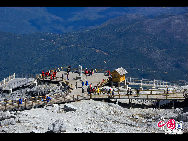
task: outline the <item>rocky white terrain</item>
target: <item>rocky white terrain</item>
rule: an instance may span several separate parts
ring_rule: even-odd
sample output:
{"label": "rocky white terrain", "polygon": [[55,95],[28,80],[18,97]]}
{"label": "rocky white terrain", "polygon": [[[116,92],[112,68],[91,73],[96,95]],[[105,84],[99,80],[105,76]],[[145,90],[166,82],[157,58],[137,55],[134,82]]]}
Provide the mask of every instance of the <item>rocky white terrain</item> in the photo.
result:
{"label": "rocky white terrain", "polygon": [[122,107],[117,104],[98,101],[88,100],[82,100],[82,101],[63,104],[58,105],[56,104],[42,108],[31,109],[31,110],[4,112],[0,112],[0,133],[31,133],[29,132],[41,133],[51,132],[58,133],[95,133],[165,133],[162,129],[157,126],[157,124],[161,119],[162,116],[167,120],[171,119],[183,121],[183,126],[184,132],[187,132],[188,127],[187,116],[188,118],[188,113],[183,113],[181,109],[178,108],[174,109],[157,109],[151,108],[145,109],[137,108],[131,109]]}

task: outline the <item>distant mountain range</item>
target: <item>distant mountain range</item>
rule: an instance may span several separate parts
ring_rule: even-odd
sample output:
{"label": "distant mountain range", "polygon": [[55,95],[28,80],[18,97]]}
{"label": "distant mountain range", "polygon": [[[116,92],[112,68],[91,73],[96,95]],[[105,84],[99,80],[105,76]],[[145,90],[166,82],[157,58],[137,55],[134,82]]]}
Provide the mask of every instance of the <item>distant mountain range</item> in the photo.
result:
{"label": "distant mountain range", "polygon": [[[0,75],[1,79],[9,74],[14,73],[34,74],[39,73],[43,70],[48,70],[58,66],[69,65],[76,67],[80,64],[88,68],[101,68],[113,70],[118,67],[124,67],[128,72],[128,76],[153,79],[161,79],[169,81],[184,80],[188,80],[188,61],[187,57],[188,51],[188,12],[186,13],[184,8],[175,8],[173,13],[172,8],[167,8],[168,10],[161,8],[135,8],[127,8],[127,14],[124,13],[122,16],[117,16],[118,14],[112,18],[100,20],[100,15],[107,15],[107,13],[113,13],[112,11],[117,8],[98,8],[98,12],[95,11],[92,17],[89,13],[90,20],[95,17],[95,21],[99,20],[98,24],[94,25],[90,24],[81,30],[77,28],[82,25],[84,20],[80,20],[80,24],[74,28],[73,32],[68,31],[62,34],[49,32],[46,29],[44,34],[39,30],[37,31],[33,30],[34,33],[21,34],[15,33],[0,32],[0,46],[1,50],[0,55]],[[73,19],[79,21],[78,15],[84,13],[84,10],[88,10],[90,8],[78,8],[77,11],[73,7],[72,12],[67,9],[67,13],[74,13]],[[52,8],[48,8],[48,13],[51,9],[51,15],[59,17],[63,17],[63,14]],[[70,20],[71,15],[68,16],[63,19]],[[50,15],[46,17],[50,19]],[[85,17],[79,16],[83,19]],[[59,26],[52,26],[55,28]],[[42,29],[48,26],[44,26]]]}
{"label": "distant mountain range", "polygon": [[28,33],[43,32],[62,33],[76,31],[81,30],[85,28],[91,28],[99,25],[105,22],[110,19],[127,14],[141,14],[150,17],[161,15],[173,15],[180,14],[184,13],[188,11],[188,7],[0,7],[0,31],[6,32],[17,33]]}

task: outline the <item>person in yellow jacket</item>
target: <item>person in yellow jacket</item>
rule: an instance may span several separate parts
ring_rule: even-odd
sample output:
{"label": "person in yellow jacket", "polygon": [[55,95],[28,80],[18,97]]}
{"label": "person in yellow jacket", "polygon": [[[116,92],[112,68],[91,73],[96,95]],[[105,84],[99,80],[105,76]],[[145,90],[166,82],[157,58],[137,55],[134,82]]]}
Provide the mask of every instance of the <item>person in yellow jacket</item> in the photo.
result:
{"label": "person in yellow jacket", "polygon": [[98,93],[98,96],[100,91],[98,87],[97,89],[97,95]]}

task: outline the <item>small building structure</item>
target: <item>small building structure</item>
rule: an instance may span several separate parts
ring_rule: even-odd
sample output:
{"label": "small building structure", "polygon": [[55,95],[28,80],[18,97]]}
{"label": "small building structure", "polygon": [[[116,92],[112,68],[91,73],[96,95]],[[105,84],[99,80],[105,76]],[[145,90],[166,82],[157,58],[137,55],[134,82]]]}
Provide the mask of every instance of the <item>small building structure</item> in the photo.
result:
{"label": "small building structure", "polygon": [[112,77],[112,82],[118,83],[116,82],[121,82],[125,81],[125,74],[128,73],[125,69],[121,67],[121,68],[116,69],[111,73]]}

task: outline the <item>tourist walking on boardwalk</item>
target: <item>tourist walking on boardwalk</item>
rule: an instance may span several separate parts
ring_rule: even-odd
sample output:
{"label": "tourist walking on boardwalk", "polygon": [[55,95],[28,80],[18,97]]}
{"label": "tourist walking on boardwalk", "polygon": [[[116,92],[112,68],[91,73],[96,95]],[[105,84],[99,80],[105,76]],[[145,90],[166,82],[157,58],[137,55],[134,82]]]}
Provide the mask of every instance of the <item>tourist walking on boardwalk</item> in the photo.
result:
{"label": "tourist walking on boardwalk", "polygon": [[130,87],[130,95],[132,95],[132,89]]}
{"label": "tourist walking on boardwalk", "polygon": [[69,74],[67,72],[67,80],[69,80],[68,76]]}
{"label": "tourist walking on boardwalk", "polygon": [[85,85],[88,86],[88,81],[86,81]]}
{"label": "tourist walking on boardwalk", "polygon": [[127,96],[129,93],[129,87],[127,90]]}
{"label": "tourist walking on boardwalk", "polygon": [[84,86],[84,82],[82,80],[82,88]]}
{"label": "tourist walking on boardwalk", "polygon": [[137,95],[138,97],[139,95],[139,89],[136,89]]}
{"label": "tourist walking on boardwalk", "polygon": [[92,88],[92,83],[88,86],[91,88]]}
{"label": "tourist walking on boardwalk", "polygon": [[95,86],[92,90],[93,93],[96,94],[96,89]]}
{"label": "tourist walking on boardwalk", "polygon": [[112,90],[110,88],[109,90],[109,94],[111,95],[112,94]]}
{"label": "tourist walking on boardwalk", "polygon": [[22,104],[22,99],[20,97],[19,102],[19,104]]}
{"label": "tourist walking on boardwalk", "polygon": [[75,86],[76,88],[77,90],[77,81]]}
{"label": "tourist walking on boardwalk", "polygon": [[89,95],[90,93],[90,87],[88,85],[87,91]]}
{"label": "tourist walking on boardwalk", "polygon": [[47,104],[51,99],[48,95],[46,98]]}
{"label": "tourist walking on boardwalk", "polygon": [[114,90],[112,90],[112,94],[114,97]]}
{"label": "tourist walking on boardwalk", "polygon": [[87,77],[88,71],[86,67],[85,71],[86,79]]}
{"label": "tourist walking on boardwalk", "polygon": [[100,91],[98,87],[97,89],[97,93],[99,96]]}
{"label": "tourist walking on boardwalk", "polygon": [[90,94],[94,92],[93,91],[92,86],[90,89],[89,87]]}
{"label": "tourist walking on boardwalk", "polygon": [[108,93],[109,96],[110,94],[111,89],[109,89],[107,93]]}

